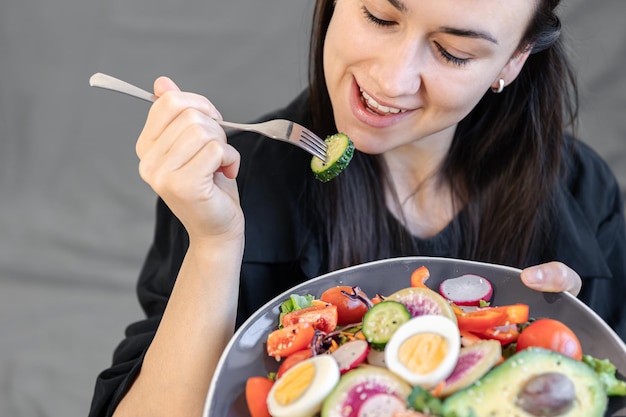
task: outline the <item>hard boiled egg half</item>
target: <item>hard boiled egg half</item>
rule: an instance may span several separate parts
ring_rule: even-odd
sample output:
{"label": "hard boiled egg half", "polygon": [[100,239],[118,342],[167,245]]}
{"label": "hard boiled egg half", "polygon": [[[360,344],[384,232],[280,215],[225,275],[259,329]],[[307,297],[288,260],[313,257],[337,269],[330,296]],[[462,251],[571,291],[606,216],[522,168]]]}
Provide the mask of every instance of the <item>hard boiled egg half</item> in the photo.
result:
{"label": "hard boiled egg half", "polygon": [[338,382],[340,377],[339,367],[335,359],[329,355],[324,354],[312,357],[295,365],[287,371],[275,382],[270,391],[267,400],[268,410],[273,417],[311,417],[320,411],[322,403]]}
{"label": "hard boiled egg half", "polygon": [[447,317],[436,315],[423,315],[412,318],[397,329],[385,347],[385,361],[388,368],[411,385],[418,385],[425,389],[431,389],[450,375],[456,366],[460,349],[460,334],[456,323]]}

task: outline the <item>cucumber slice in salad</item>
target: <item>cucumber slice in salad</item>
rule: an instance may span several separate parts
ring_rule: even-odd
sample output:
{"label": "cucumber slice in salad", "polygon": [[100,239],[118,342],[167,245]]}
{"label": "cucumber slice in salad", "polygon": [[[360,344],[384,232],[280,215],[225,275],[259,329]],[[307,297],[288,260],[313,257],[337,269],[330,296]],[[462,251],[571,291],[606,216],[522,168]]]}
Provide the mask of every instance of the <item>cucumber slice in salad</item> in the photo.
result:
{"label": "cucumber slice in salad", "polygon": [[376,349],[382,350],[390,339],[394,332],[403,324],[411,319],[411,315],[407,308],[401,303],[396,301],[386,300],[375,305],[364,315],[362,325],[362,332],[368,342]]}
{"label": "cucumber slice in salad", "polygon": [[328,136],[325,140],[328,147],[326,152],[327,156],[326,161],[322,161],[319,157],[313,157],[311,161],[311,168],[314,173],[316,178],[322,182],[326,182],[334,178],[338,175],[346,168],[353,156],[354,152],[354,145],[347,135],[342,133],[338,133],[333,135]]}

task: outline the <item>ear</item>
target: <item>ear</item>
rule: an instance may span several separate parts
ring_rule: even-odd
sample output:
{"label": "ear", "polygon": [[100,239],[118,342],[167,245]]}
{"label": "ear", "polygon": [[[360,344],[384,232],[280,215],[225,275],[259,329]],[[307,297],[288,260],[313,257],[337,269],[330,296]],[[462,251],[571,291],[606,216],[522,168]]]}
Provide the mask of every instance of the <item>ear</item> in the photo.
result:
{"label": "ear", "polygon": [[532,47],[527,47],[516,52],[509,60],[503,68],[498,76],[491,86],[497,89],[498,85],[500,79],[504,80],[506,86],[512,83],[517,77],[521,71],[532,50]]}

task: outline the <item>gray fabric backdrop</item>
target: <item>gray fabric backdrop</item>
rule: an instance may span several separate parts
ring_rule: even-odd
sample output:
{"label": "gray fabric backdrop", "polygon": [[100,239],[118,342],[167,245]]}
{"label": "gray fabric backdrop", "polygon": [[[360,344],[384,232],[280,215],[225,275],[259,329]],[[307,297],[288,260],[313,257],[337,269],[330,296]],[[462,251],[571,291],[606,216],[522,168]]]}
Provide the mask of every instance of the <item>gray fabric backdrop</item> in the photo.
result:
{"label": "gray fabric backdrop", "polygon": [[[0,417],[64,416],[77,417],[87,414],[95,377],[107,365],[126,324],[142,317],[134,296],[135,279],[151,239],[154,195],[138,177],[134,143],[149,107],[144,102],[88,87],[88,78],[94,71],[108,72],[149,89],[154,78],[167,73],[184,88],[205,94],[215,102],[227,120],[244,121],[285,103],[305,85],[309,17],[313,0],[220,1],[212,0],[3,0],[0,4]],[[623,69],[626,52],[625,0],[570,1],[564,11],[568,37],[572,37],[583,90],[582,136],[609,161],[622,183],[626,185],[626,122],[626,77]]]}

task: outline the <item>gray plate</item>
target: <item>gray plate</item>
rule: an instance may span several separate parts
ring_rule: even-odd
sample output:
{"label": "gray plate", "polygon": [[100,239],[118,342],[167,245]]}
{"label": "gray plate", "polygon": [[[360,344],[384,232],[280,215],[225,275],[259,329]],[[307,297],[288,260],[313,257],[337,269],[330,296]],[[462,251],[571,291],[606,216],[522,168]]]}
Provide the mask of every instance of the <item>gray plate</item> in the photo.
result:
{"label": "gray plate", "polygon": [[[208,392],[203,417],[249,417],[244,397],[244,389],[247,378],[256,375],[265,375],[270,371],[276,371],[277,363],[265,353],[265,343],[267,336],[275,327],[278,322],[279,305],[291,294],[320,296],[322,292],[332,286],[340,285],[359,286],[371,297],[378,293],[385,295],[409,286],[411,271],[424,264],[432,274],[427,284],[435,290],[442,280],[468,273],[480,275],[489,279],[494,287],[494,305],[518,303],[529,304],[531,317],[550,317],[561,321],[570,326],[580,339],[584,352],[599,358],[609,358],[617,368],[621,380],[626,374],[626,345],[603,320],[579,300],[567,293],[541,293],[529,289],[520,282],[518,269],[495,265],[450,259],[422,257],[408,257],[373,262],[330,273],[308,281],[289,290],[270,301],[247,320],[234,335],[221,358]],[[626,398],[619,397],[610,399],[607,417],[626,416]]]}

